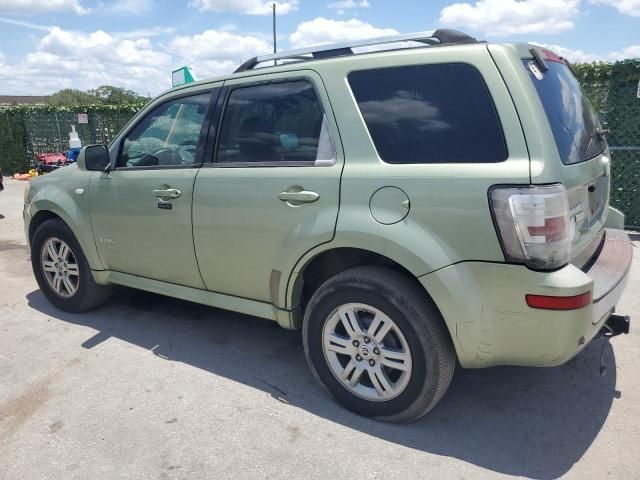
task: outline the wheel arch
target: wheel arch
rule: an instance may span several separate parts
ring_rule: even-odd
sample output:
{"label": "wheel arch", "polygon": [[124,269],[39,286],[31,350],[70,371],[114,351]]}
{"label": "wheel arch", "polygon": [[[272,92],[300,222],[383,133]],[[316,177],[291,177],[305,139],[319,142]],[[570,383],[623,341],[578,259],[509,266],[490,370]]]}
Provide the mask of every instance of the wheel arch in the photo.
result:
{"label": "wheel arch", "polygon": [[33,236],[40,225],[46,221],[56,219],[66,223],[60,216],[52,211],[48,210],[41,210],[36,213],[32,218],[29,224],[28,229],[28,240],[30,245],[32,242]]}
{"label": "wheel arch", "polygon": [[[384,267],[397,271],[407,277],[423,292],[430,303],[441,313],[431,295],[424,286],[408,268],[397,261],[381,253],[366,249],[354,247],[333,247],[317,252],[305,261],[296,272],[292,273],[287,291],[287,304],[292,311],[293,328],[301,327],[305,307],[312,295],[322,283],[334,275],[349,268],[366,265]],[[453,333],[445,319],[448,333],[453,339]]]}
{"label": "wheel arch", "polygon": [[27,232],[29,245],[31,245],[33,236],[36,230],[46,221],[52,219],[57,219],[61,221],[69,228],[80,245],[89,265],[92,270],[102,270],[103,266],[98,255],[88,214],[89,213],[80,211],[76,204],[72,204],[71,213],[63,209],[58,205],[48,200],[41,199],[34,201],[31,205],[31,217],[29,221]]}
{"label": "wheel arch", "polygon": [[376,266],[382,266],[396,270],[410,278],[415,279],[409,270],[396,261],[378,253],[370,250],[352,247],[336,247],[319,252],[307,260],[293,280],[291,295],[291,306],[304,305],[306,301],[321,284],[329,278],[340,272],[353,267],[365,265]]}

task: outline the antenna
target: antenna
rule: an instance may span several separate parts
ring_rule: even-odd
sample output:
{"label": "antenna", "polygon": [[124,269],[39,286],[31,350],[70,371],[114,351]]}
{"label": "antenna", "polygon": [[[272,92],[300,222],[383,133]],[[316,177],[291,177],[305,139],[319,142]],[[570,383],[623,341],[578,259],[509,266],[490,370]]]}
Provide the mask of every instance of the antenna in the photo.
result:
{"label": "antenna", "polygon": [[[272,17],[273,33],[273,50],[274,56],[277,52],[276,33],[276,3],[273,3],[272,6],[273,13]],[[277,60],[275,58],[274,60],[274,66],[278,65],[277,64]]]}

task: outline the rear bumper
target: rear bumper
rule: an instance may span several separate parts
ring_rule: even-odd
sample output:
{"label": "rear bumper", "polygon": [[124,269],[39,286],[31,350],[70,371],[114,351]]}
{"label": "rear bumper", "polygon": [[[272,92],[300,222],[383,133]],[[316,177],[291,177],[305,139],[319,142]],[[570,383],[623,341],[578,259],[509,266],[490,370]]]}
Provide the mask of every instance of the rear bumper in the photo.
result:
{"label": "rear bumper", "polygon": [[[619,230],[607,230],[603,244],[591,265],[584,271],[572,265],[553,272],[537,272],[518,265],[474,262],[463,262],[424,276],[419,279],[438,306],[450,330],[460,363],[463,367],[476,368],[498,365],[553,366],[563,364],[583,349],[598,332],[614,310],[626,285],[632,258],[632,246],[626,234]],[[580,295],[592,291],[593,302],[581,309],[560,311],[533,309],[526,304],[525,295],[570,296]]]}

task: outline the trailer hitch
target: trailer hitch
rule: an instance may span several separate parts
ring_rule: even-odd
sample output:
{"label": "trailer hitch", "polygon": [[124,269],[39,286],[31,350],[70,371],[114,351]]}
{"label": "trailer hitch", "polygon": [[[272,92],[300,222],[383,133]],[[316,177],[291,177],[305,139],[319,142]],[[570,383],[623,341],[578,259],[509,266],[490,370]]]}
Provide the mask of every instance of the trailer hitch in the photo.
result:
{"label": "trailer hitch", "polygon": [[605,341],[603,344],[600,357],[600,375],[602,376],[606,375],[607,370],[604,364],[604,357],[605,349],[611,338],[623,334],[628,334],[630,330],[630,316],[611,314],[599,332],[598,337],[604,337]]}

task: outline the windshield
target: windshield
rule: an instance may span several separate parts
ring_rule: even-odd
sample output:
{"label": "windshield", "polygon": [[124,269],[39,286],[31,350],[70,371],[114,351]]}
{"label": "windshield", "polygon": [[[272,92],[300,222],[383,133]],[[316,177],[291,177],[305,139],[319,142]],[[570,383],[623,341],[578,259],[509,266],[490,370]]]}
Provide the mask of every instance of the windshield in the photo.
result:
{"label": "windshield", "polygon": [[566,64],[555,61],[547,61],[548,69],[544,74],[537,66],[534,60],[524,60],[525,66],[536,88],[543,105],[554,136],[561,159],[564,164],[573,164],[585,161],[602,154],[606,148],[606,144],[601,134],[598,120],[588,100],[583,94],[576,79]]}

